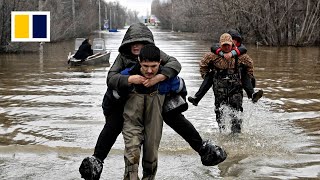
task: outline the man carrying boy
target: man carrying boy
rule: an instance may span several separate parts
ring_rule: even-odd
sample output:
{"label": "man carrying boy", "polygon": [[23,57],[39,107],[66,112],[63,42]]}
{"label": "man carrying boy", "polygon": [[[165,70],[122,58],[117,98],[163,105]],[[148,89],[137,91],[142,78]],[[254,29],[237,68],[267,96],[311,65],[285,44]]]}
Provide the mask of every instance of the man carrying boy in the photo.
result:
{"label": "man carrying boy", "polygon": [[[143,179],[154,180],[157,169],[158,155],[158,150],[162,133],[163,122],[162,115],[162,108],[166,94],[170,92],[179,93],[184,85],[183,81],[178,77],[173,77],[173,78],[166,80],[149,87],[145,87],[143,84],[144,81],[137,81],[131,84],[130,91],[123,93],[128,95],[123,114],[124,121],[122,133],[125,141],[125,170],[124,179],[137,180],[138,178],[138,170],[141,151],[141,145],[143,145],[143,157],[142,161],[143,171]],[[159,73],[160,63],[160,50],[154,44],[150,44],[143,47],[140,52],[139,58],[139,63],[130,68],[125,69],[121,74],[137,76],[137,79],[150,79]]]}
{"label": "man carrying boy", "polygon": [[[204,77],[210,72],[212,72],[213,89],[215,97],[215,107],[216,119],[218,123],[220,130],[224,128],[221,121],[222,119],[222,105],[226,105],[230,107],[233,111],[238,111],[242,112],[243,110],[242,104],[243,100],[243,87],[241,79],[241,75],[245,73],[250,77],[253,77],[253,62],[251,58],[246,54],[240,56],[235,58],[228,59],[219,56],[212,53],[206,53],[203,57],[200,63],[200,72],[202,77]],[[225,33],[220,36],[220,45],[223,52],[227,53],[231,52],[233,46],[234,46],[232,38],[230,34]],[[238,118],[235,112],[232,112],[230,115],[232,119],[231,131],[234,133],[240,133],[242,120]]]}
{"label": "man carrying boy", "polygon": [[[222,51],[222,49],[219,43],[214,43],[211,48],[211,52],[224,58],[228,60],[229,60],[233,57],[238,57],[241,55],[246,53],[247,51],[246,47],[242,44],[242,38],[239,32],[233,29],[226,32],[229,33],[232,37],[234,45],[231,51],[227,53]],[[243,87],[249,99],[253,99],[252,100],[253,103],[257,102],[262,96],[264,92],[260,89],[258,92],[254,92],[255,83],[255,79],[252,72],[252,77],[251,75],[250,77],[248,73],[243,73],[241,79]],[[206,93],[212,86],[213,85],[212,78],[212,72],[208,72],[203,78],[204,79],[199,89],[194,96],[194,97],[189,96],[187,100],[193,104],[193,105],[197,106],[199,102]]]}

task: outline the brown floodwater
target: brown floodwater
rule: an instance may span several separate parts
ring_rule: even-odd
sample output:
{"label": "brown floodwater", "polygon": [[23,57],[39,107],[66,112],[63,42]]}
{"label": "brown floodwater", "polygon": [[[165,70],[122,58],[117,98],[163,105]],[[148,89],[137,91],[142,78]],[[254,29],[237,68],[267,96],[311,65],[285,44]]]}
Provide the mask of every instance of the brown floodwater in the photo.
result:
{"label": "brown floodwater", "polygon": [[[214,97],[211,89],[196,107],[190,104],[185,116],[193,123],[204,139],[208,139],[226,149],[229,158],[217,166],[207,167],[202,165],[199,157],[184,140],[165,124],[160,147],[157,179],[186,179],[190,180],[223,179],[320,179],[320,47],[258,47],[247,45],[248,53],[254,61],[257,89],[264,89],[264,97],[254,104],[244,96],[243,131],[239,136],[232,136],[228,131],[220,133],[215,120],[214,107]],[[92,66],[69,68],[66,62],[67,56],[74,46],[73,41],[55,43],[46,43],[41,53],[11,54],[0,54],[0,179],[80,179],[78,168],[83,158],[92,154],[98,136],[104,124],[104,118],[101,107],[102,99],[107,87],[105,77],[110,67],[100,66]],[[157,46],[168,54],[177,58],[183,66],[180,76],[185,79],[189,95],[194,95],[202,81],[199,72],[198,63],[204,53],[208,51],[212,42],[196,41],[191,34],[170,32],[152,29]],[[124,146],[121,134],[105,162],[101,179],[122,179],[124,170],[123,151]],[[117,55],[117,51],[126,29],[116,33],[105,32],[100,35],[107,40],[107,49],[112,51],[110,61],[111,65]]]}

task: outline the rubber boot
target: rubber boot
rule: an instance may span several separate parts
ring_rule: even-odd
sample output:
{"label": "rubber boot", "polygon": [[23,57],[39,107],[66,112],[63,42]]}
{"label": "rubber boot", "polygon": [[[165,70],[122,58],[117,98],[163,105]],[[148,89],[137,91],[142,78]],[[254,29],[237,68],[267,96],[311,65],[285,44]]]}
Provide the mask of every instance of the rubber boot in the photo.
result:
{"label": "rubber boot", "polygon": [[209,141],[204,141],[202,146],[198,152],[201,157],[201,161],[203,165],[208,166],[213,166],[218,164],[224,161],[227,157],[227,153],[220,147],[216,145],[211,144]]}
{"label": "rubber boot", "polygon": [[92,157],[86,157],[82,162],[79,168],[79,171],[81,175],[81,179],[82,178],[86,180],[99,180],[102,172],[103,166],[103,162],[99,159],[94,156],[90,156]]}

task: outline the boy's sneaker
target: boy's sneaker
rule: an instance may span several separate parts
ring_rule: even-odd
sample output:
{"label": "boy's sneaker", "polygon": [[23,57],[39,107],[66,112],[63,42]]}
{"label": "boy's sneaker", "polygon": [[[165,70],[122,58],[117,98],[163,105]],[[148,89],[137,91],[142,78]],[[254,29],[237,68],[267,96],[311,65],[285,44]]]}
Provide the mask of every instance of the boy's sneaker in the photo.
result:
{"label": "boy's sneaker", "polygon": [[255,103],[263,96],[263,91],[261,88],[259,91],[252,94],[252,102]]}
{"label": "boy's sneaker", "polygon": [[93,156],[89,157],[86,157],[82,162],[79,168],[79,171],[81,175],[81,179],[82,178],[86,180],[99,180],[102,172],[103,166],[103,164],[101,160]]}
{"label": "boy's sneaker", "polygon": [[193,97],[189,96],[188,99],[188,101],[194,105],[195,106],[197,106],[199,101],[199,99],[198,101],[196,97]]}

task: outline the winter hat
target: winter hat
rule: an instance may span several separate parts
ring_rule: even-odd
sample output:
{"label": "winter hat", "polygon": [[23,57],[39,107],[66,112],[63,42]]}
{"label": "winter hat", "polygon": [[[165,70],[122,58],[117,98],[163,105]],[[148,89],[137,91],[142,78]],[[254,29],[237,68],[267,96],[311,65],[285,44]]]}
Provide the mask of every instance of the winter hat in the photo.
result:
{"label": "winter hat", "polygon": [[225,44],[229,44],[231,47],[233,45],[233,41],[231,35],[227,33],[225,33],[221,35],[220,38],[220,46],[224,45]]}

